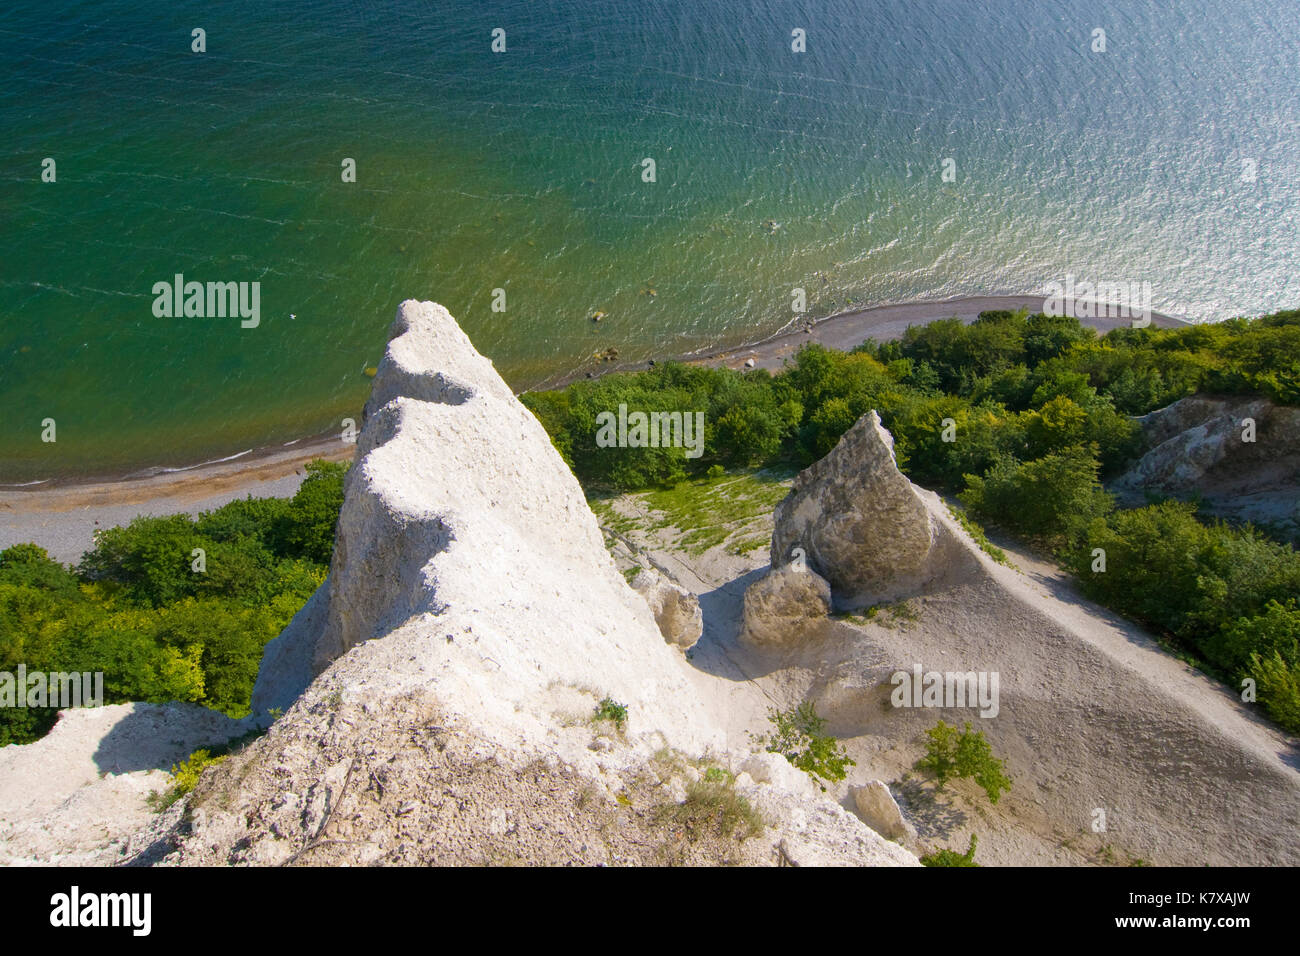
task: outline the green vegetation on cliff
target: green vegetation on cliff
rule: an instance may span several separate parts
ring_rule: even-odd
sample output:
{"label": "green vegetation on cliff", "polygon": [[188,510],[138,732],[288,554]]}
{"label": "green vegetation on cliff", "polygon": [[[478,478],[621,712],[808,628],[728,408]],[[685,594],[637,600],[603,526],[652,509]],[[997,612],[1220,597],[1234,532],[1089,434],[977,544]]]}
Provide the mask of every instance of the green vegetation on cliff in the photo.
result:
{"label": "green vegetation on cliff", "polygon": [[[1121,328],[1102,336],[1069,317],[986,311],[970,326],[952,318],[910,328],[898,341],[865,344],[848,354],[809,344],[777,375],[665,364],[646,372],[614,374],[556,391],[523,396],[590,494],[676,487],[684,478],[703,479],[721,466],[804,466],[824,456],[863,414],[876,409],[893,436],[900,469],[919,484],[956,494],[972,517],[1056,552],[1093,598],[1152,627],[1178,649],[1237,689],[1253,680],[1261,707],[1283,727],[1300,732],[1300,554],[1251,528],[1199,522],[1191,505],[1164,504],[1119,511],[1101,483],[1141,452],[1141,431],[1134,418],[1196,393],[1262,395],[1279,404],[1300,405],[1300,310],[1174,329]],[[703,454],[687,459],[684,448],[599,448],[595,416],[622,404],[631,412],[705,412]],[[1105,570],[1093,570],[1101,551]]]}
{"label": "green vegetation on cliff", "polygon": [[[278,634],[326,577],[342,495],[343,465],[315,461],[293,499],[244,499],[199,516],[139,517],[128,525],[101,531],[76,570],[62,566],[34,544],[17,545],[0,552],[0,672],[15,673],[20,663],[30,672],[103,672],[105,703],[191,701],[239,717],[246,715],[264,645]],[[29,742],[47,733],[57,713],[52,707],[0,707],[0,745]]]}

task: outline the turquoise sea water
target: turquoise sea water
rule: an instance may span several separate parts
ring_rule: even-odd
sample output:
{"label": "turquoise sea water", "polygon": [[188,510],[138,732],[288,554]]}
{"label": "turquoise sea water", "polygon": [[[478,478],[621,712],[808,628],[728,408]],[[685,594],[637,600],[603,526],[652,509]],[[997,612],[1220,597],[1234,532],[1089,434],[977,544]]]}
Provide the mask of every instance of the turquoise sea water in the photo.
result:
{"label": "turquoise sea water", "polygon": [[[702,0],[457,3],[372,0],[363,3],[10,0],[0,17],[0,482],[180,465],[323,431],[360,409],[397,303],[410,296],[442,301],[516,389],[573,369],[613,344],[628,361],[753,340],[790,322],[791,287],[806,287],[812,315],[910,298],[1038,290],[1065,275],[1153,283],[1155,309],[1203,321],[1297,306],[1300,293],[1300,5],[1258,1],[835,0],[814,4]],[[179,273],[196,280],[261,282],[261,326],[242,330],[238,319],[154,317],[152,286]],[[807,30],[807,53],[791,52],[793,28]],[[356,159],[357,183],[340,181],[343,158]],[[56,159],[57,182],[41,182],[42,158]],[[207,52],[190,52],[193,28],[206,30]],[[506,53],[490,51],[493,28],[506,30]],[[1094,28],[1106,29],[1107,52],[1091,52]],[[45,418],[56,420],[57,442],[40,441]],[[493,288],[506,289],[506,312],[492,312]],[[644,158],[656,160],[657,182],[642,182]],[[940,178],[946,157],[956,161],[956,182]]]}

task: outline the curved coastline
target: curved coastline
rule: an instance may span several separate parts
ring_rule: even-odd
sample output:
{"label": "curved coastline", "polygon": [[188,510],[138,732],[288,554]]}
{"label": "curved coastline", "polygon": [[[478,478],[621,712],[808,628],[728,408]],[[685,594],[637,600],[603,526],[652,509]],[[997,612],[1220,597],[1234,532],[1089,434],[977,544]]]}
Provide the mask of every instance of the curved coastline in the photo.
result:
{"label": "curved coastline", "polygon": [[[0,550],[16,543],[32,541],[46,548],[56,560],[75,561],[90,546],[94,530],[126,523],[138,515],[195,513],[249,496],[290,497],[302,481],[305,463],[317,458],[338,461],[350,459],[356,447],[330,433],[254,449],[216,460],[178,467],[138,469],[124,475],[93,478],[52,478],[20,485],[0,485]],[[777,370],[803,345],[812,342],[847,351],[869,339],[881,341],[900,336],[908,326],[953,317],[972,323],[982,311],[1027,308],[1041,311],[1043,296],[1003,295],[999,296],[969,296],[878,305],[828,316],[800,329],[780,331],[752,343],[678,356],[677,360],[693,364],[740,369],[751,359],[757,368]],[[644,362],[631,365],[604,364],[575,370],[532,390],[555,389],[584,378],[647,368]],[[1128,320],[1113,318],[1080,320],[1102,332],[1128,324]],[[1186,324],[1183,319],[1152,312],[1152,324],[1163,328]]]}

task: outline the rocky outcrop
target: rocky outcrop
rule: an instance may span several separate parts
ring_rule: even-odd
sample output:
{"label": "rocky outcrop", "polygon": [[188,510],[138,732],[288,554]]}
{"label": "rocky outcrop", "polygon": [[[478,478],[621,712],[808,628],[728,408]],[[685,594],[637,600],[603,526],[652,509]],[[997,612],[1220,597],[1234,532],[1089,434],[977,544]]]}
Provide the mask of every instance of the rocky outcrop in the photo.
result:
{"label": "rocky outcrop", "polygon": [[215,748],[252,729],[249,723],[191,704],[130,703],[63,710],[50,734],[31,744],[0,747],[0,866],[37,861],[67,865],[107,865],[131,850],[133,833],[150,822],[153,814],[145,799],[171,785],[167,771],[199,748]]}
{"label": "rocky outcrop", "polygon": [[862,785],[853,787],[851,793],[858,816],[870,827],[886,839],[899,840],[916,836],[915,830],[904,818],[899,807],[887,785],[880,781],[874,780]]}
{"label": "rocky outcrop", "polygon": [[519,715],[554,683],[599,688],[627,705],[634,719],[672,732],[673,742],[688,748],[722,742],[678,657],[670,653],[646,604],[617,572],[579,486],[542,429],[440,305],[410,301],[402,304],[367,404],[355,462],[348,473],[329,580],[284,634],[269,645],[254,697],[254,709],[289,704],[333,663],[355,649],[344,670],[371,686],[382,673],[385,696],[415,684],[476,705],[483,723],[503,736],[530,734]]}
{"label": "rocky outcrop", "polygon": [[691,592],[672,581],[659,572],[648,568],[642,568],[631,581],[633,589],[645,599],[664,638],[668,643],[686,650],[693,646],[703,633],[703,617],[698,598]]}
{"label": "rocky outcrop", "polygon": [[750,644],[770,648],[797,646],[807,641],[825,627],[831,608],[831,587],[825,579],[800,564],[791,564],[772,570],[746,589],[743,601],[741,638]]}
{"label": "rocky outcrop", "polygon": [[1139,418],[1147,451],[1110,486],[1128,504],[1140,504],[1147,492],[1200,499],[1202,510],[1212,515],[1268,525],[1285,536],[1300,538],[1300,408],[1277,406],[1265,398],[1192,396]]}
{"label": "rocky outcrop", "polygon": [[[1218,399],[1194,395],[1138,418],[1148,451],[1115,484],[1169,492],[1188,491],[1201,485],[1208,474],[1226,462],[1259,457],[1244,438],[1246,420],[1255,422],[1255,445],[1259,443],[1259,431],[1276,413],[1300,410],[1277,409],[1266,399]],[[1293,426],[1292,450],[1300,449],[1300,427]]]}
{"label": "rocky outcrop", "polygon": [[[683,832],[667,823],[684,797],[700,760],[737,766],[751,754],[749,739],[725,730],[731,682],[694,669],[676,649],[699,634],[698,608],[661,583],[648,588],[660,618],[616,569],[580,487],[542,429],[440,305],[409,300],[401,305],[387,353],[379,366],[345,492],[329,579],[268,649],[255,691],[255,709],[287,708],[265,737],[207,773],[190,803],[188,827],[160,831],[142,860],[176,863],[238,863],[651,862]],[[915,857],[881,839],[832,800],[752,780],[735,789],[769,819],[762,835],[739,844],[733,838],[671,850],[668,862],[777,862],[781,840],[802,860],[915,865]],[[600,703],[626,710],[623,723],[592,719]],[[605,840],[612,828],[629,839]]]}
{"label": "rocky outcrop", "polygon": [[950,523],[940,517],[944,510],[937,499],[913,485],[897,468],[891,435],[884,429],[875,410],[853,425],[827,456],[799,474],[789,495],[777,505],[771,551],[771,565],[777,568],[791,561],[800,548],[808,566],[829,581],[836,606],[848,609],[865,607],[916,594],[952,569],[952,564],[961,560],[964,550],[954,539]]}

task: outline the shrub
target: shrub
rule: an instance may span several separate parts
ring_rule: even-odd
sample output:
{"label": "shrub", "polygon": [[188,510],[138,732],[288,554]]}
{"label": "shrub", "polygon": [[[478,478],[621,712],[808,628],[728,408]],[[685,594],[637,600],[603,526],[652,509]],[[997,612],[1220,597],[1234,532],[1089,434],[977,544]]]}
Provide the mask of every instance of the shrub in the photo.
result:
{"label": "shrub", "polygon": [[996,804],[1002,791],[1010,789],[1011,780],[1005,773],[1002,761],[995,757],[982,731],[972,731],[969,723],[960,731],[940,720],[937,726],[927,731],[928,738],[926,753],[916,764],[917,768],[931,773],[936,778],[936,787],[941,790],[950,779],[972,778],[986,793],[991,803]]}
{"label": "shrub", "polygon": [[[1194,504],[1171,501],[1116,513],[1090,523],[1069,560],[1086,594],[1116,610],[1171,634],[1199,653],[1225,677],[1239,676],[1253,652],[1268,658],[1275,649],[1292,665],[1300,622],[1292,601],[1300,589],[1300,557],[1292,547],[1272,541],[1250,527],[1233,528],[1222,523],[1205,525],[1196,520]],[[1097,548],[1106,554],[1106,572],[1092,572],[1092,556]]]}
{"label": "shrub", "polygon": [[838,397],[829,399],[815,410],[800,431],[800,443],[805,461],[810,463],[826,456],[835,447],[839,440],[859,418],[847,400]]}
{"label": "shrub", "polygon": [[31,544],[16,544],[0,552],[0,584],[35,588],[67,598],[74,597],[78,594],[78,580],[66,567],[50,558],[44,548]]}
{"label": "shrub", "polygon": [[746,466],[767,461],[779,452],[787,428],[770,390],[747,395],[747,401],[736,401],[713,423],[710,441],[716,454],[728,466]]}
{"label": "shrub", "polygon": [[1008,457],[1000,460],[982,476],[966,475],[967,488],[957,496],[965,506],[979,517],[1022,534],[1057,544],[1066,542],[1077,536],[1091,519],[1107,514],[1114,507],[1111,498],[1102,488],[1098,479],[1099,466],[1094,446],[1076,446],[1023,464]]}
{"label": "shrub", "polygon": [[605,720],[612,721],[618,728],[622,728],[627,719],[627,709],[625,705],[618,702],[606,695],[596,706],[593,719],[599,721]]}
{"label": "shrub", "polygon": [[1300,733],[1300,666],[1293,662],[1286,661],[1279,652],[1275,651],[1270,655],[1252,654],[1249,670],[1256,675],[1259,701],[1266,711],[1280,726],[1293,733]]}
{"label": "shrub", "polygon": [[226,542],[250,537],[268,551],[274,551],[277,531],[287,517],[291,501],[281,498],[256,498],[249,496],[242,500],[232,501],[214,510],[202,513],[194,524],[199,534],[214,541]]}
{"label": "shrub", "polygon": [[806,701],[797,707],[786,711],[770,710],[769,721],[775,725],[775,732],[769,737],[759,737],[757,742],[765,745],[768,752],[781,754],[793,765],[814,777],[833,782],[842,781],[847,773],[846,767],[856,765],[836,738],[824,733],[825,721],[816,714],[814,704]]}
{"label": "shrub", "polygon": [[921,856],[920,861],[924,866],[937,867],[977,867],[981,866],[973,861],[977,843],[976,835],[972,833],[967,851],[963,854],[947,849],[943,849],[933,853]]}
{"label": "shrub", "polygon": [[173,781],[169,789],[151,794],[149,801],[152,808],[158,811],[164,810],[195,789],[204,770],[225,760],[229,753],[214,757],[208,749],[197,749],[186,760],[174,765],[171,770]]}
{"label": "shrub", "polygon": [[306,465],[307,475],[280,520],[276,538],[279,552],[284,556],[304,558],[328,566],[332,557],[336,526],[344,495],[343,485],[347,464],[317,460]]}
{"label": "shrub", "polygon": [[1293,600],[1283,604],[1276,600],[1269,600],[1261,614],[1239,617],[1204,643],[1207,655],[1234,673],[1247,667],[1255,654],[1270,657],[1276,653],[1290,666],[1300,665],[1300,611]]}
{"label": "shrub", "polygon": [[122,586],[124,593],[135,603],[155,607],[195,594],[201,580],[192,569],[192,549],[213,543],[198,534],[192,521],[184,514],[164,517],[137,517],[126,526],[107,529],[97,533],[94,549],[84,555],[78,570],[83,579],[108,581]]}

